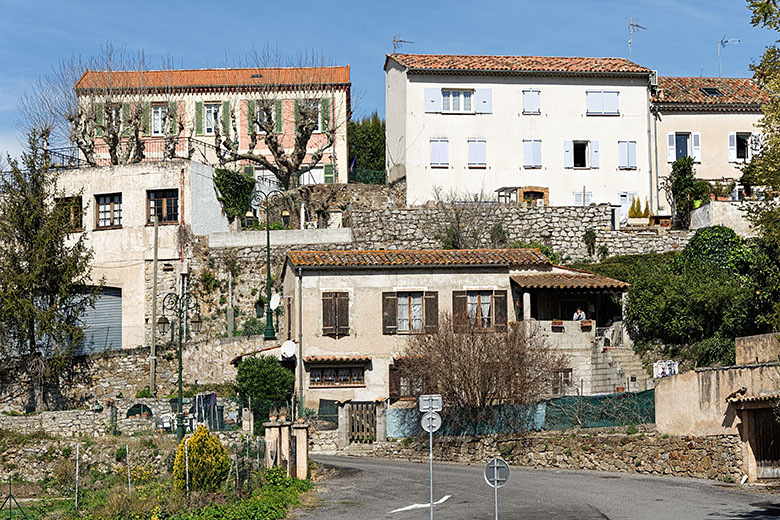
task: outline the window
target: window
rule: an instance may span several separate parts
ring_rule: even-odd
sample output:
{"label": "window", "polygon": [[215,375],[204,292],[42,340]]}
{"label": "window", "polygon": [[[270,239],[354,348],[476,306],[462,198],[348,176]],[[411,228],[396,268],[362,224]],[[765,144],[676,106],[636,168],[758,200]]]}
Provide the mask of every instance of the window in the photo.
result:
{"label": "window", "polygon": [[507,299],[505,290],[471,290],[467,291],[453,291],[453,314],[456,327],[460,330],[469,327],[473,327],[481,329],[506,330],[507,318]]}
{"label": "window", "polygon": [[382,292],[382,324],[383,334],[413,333],[420,332],[432,333],[438,329],[438,293],[434,291],[405,291],[401,292]]}
{"label": "window", "polygon": [[[254,113],[250,114],[255,118],[255,126],[258,133],[265,133],[266,113],[263,107],[267,104],[271,110],[274,106],[263,100],[260,100],[256,102]],[[274,122],[273,114],[268,122],[273,126]]]}
{"label": "window", "polygon": [[523,114],[541,114],[540,105],[540,90],[528,89],[530,90],[523,90]]}
{"label": "window", "polygon": [[759,145],[760,134],[756,133],[739,132],[735,133],[731,132],[728,137],[728,153],[729,162],[744,162],[749,161],[758,149]]}
{"label": "window", "polygon": [[448,139],[444,138],[434,138],[430,140],[431,156],[430,163],[431,167],[448,167]]}
{"label": "window", "polygon": [[557,370],[554,372],[552,384],[552,391],[553,395],[564,395],[566,391],[567,387],[572,386],[572,369],[565,369],[563,370]]}
{"label": "window", "polygon": [[700,87],[700,89],[705,95],[715,97],[719,97],[724,96],[724,94],[721,90],[716,87]]}
{"label": "window", "polygon": [[619,153],[619,169],[637,169],[636,154],[636,141],[618,141]]}
{"label": "window", "polygon": [[164,122],[166,118],[168,110],[167,105],[153,105],[152,108],[151,118],[152,120],[152,136],[160,136],[164,134]]}
{"label": "window", "polygon": [[56,206],[61,207],[68,217],[70,231],[81,231],[83,228],[83,209],[81,196],[73,196],[60,198],[55,201]]}
{"label": "window", "polygon": [[333,367],[312,367],[310,370],[310,386],[361,386],[365,385],[364,373],[365,367],[349,367],[335,366]]}
{"label": "window", "polygon": [[675,160],[686,157],[690,156],[689,146],[690,134],[684,133],[675,134]]}
{"label": "window", "polygon": [[442,90],[442,112],[459,113],[474,113],[473,100],[473,90]]}
{"label": "window", "polygon": [[122,196],[120,192],[119,194],[101,195],[96,195],[97,217],[96,228],[112,228],[121,227],[122,221]]}
{"label": "window", "polygon": [[684,157],[692,157],[694,162],[701,163],[701,133],[676,132],[678,133],[668,133],[667,150],[667,158],[668,162],[672,162]]}
{"label": "window", "polygon": [[619,115],[619,92],[615,91],[586,91],[586,111],[587,115]]}
{"label": "window", "polygon": [[337,338],[349,335],[349,293],[345,292],[324,292],[322,295],[322,307],[323,311],[322,318],[322,332],[323,336],[331,336]]}
{"label": "window", "polygon": [[153,217],[157,217],[158,223],[173,223],[178,222],[178,190],[174,189],[167,189],[165,190],[153,190],[147,192],[147,209],[148,223],[153,223]]}
{"label": "window", "polygon": [[524,168],[541,168],[542,165],[541,160],[541,140],[523,140],[524,150]]}
{"label": "window", "polygon": [[573,192],[573,201],[575,206],[589,206],[592,202],[592,192],[584,192],[581,191],[577,192]]}
{"label": "window", "polygon": [[594,169],[599,168],[599,145],[598,141],[583,141],[564,141],[564,168],[571,168],[585,169],[589,168]]}
{"label": "window", "polygon": [[620,211],[620,219],[621,221],[628,217],[628,213],[631,206],[633,202],[637,195],[637,192],[628,191],[624,192],[618,192],[619,199]]}
{"label": "window", "polygon": [[204,105],[205,117],[205,135],[213,135],[215,132],[215,127],[219,122],[221,111],[221,105],[218,103],[210,103]]}
{"label": "window", "polygon": [[482,139],[468,139],[468,164],[469,168],[486,168],[486,140]]}

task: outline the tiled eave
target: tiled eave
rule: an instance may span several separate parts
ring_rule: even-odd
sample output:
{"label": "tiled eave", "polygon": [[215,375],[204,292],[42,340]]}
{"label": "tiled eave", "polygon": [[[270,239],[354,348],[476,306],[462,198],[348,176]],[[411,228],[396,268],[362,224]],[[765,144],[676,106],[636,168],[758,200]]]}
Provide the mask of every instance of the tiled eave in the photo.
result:
{"label": "tiled eave", "polygon": [[649,78],[650,72],[610,72],[600,71],[596,72],[576,71],[523,70],[472,69],[449,69],[427,68],[408,68],[406,73],[411,74],[446,75],[455,76],[473,75],[488,76],[523,76],[546,77],[601,77],[624,78]]}
{"label": "tiled eave", "polygon": [[355,355],[351,356],[349,355],[339,356],[335,355],[333,356],[310,356],[304,357],[304,362],[311,364],[332,364],[355,363],[370,363],[372,359],[371,356],[359,356]]}
{"label": "tiled eave", "polygon": [[758,104],[712,104],[690,103],[653,103],[653,107],[660,112],[708,112],[731,113],[762,113],[762,106]]}
{"label": "tiled eave", "polygon": [[[349,90],[352,83],[319,83],[315,85],[287,84],[269,86],[268,89],[256,84],[236,85],[195,85],[179,87],[138,87],[117,89],[124,93],[133,92],[141,92],[145,94],[187,94],[212,92],[247,93],[257,93],[261,94],[282,91],[312,91]],[[75,88],[77,96],[82,96],[91,94],[102,95],[106,89],[98,88]]]}

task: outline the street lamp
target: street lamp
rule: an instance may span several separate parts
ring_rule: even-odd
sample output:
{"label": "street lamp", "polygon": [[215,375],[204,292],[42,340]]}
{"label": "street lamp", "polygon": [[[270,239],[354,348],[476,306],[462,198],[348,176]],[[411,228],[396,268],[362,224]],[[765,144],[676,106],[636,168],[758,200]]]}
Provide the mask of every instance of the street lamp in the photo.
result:
{"label": "street lamp", "polygon": [[186,274],[182,274],[182,294],[169,293],[164,297],[162,305],[162,314],[156,323],[161,336],[165,336],[171,328],[170,320],[165,315],[166,310],[172,311],[176,317],[178,329],[178,400],[177,423],[177,438],[180,443],[184,435],[183,395],[182,380],[182,347],[184,331],[183,326],[189,310],[195,310],[195,314],[190,321],[191,330],[196,334],[201,330],[202,322],[199,311],[199,304],[197,298],[186,289]]}
{"label": "street lamp", "polygon": [[262,203],[265,207],[265,223],[267,239],[267,253],[266,270],[267,274],[266,281],[266,300],[265,304],[266,310],[266,315],[264,333],[264,339],[268,340],[272,340],[276,338],[276,334],[273,323],[273,311],[270,306],[271,298],[271,269],[270,246],[270,206],[284,197],[284,192],[275,189],[265,192],[256,189],[252,196],[252,207],[259,207]]}

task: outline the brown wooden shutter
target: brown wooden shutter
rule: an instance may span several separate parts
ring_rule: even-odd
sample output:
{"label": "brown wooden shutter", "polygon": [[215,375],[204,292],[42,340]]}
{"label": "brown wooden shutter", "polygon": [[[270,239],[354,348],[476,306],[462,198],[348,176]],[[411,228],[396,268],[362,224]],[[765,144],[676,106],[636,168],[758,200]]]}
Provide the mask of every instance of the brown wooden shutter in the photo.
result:
{"label": "brown wooden shutter", "polygon": [[323,323],[323,327],[322,331],[323,335],[336,335],[336,293],[331,292],[327,292],[322,295],[323,316],[322,314]]}
{"label": "brown wooden shutter", "polygon": [[345,336],[349,335],[349,293],[341,292],[336,294],[336,336]]}
{"label": "brown wooden shutter", "polygon": [[468,329],[467,291],[453,291],[452,296],[453,322],[453,327],[455,331],[464,331]]}
{"label": "brown wooden shutter", "polygon": [[494,319],[494,329],[497,331],[505,331],[507,328],[507,297],[506,290],[493,291]]}
{"label": "brown wooden shutter", "polygon": [[438,329],[438,317],[439,313],[438,308],[438,293],[434,291],[432,292],[424,292],[424,329],[426,333],[435,333]]}
{"label": "brown wooden shutter", "polygon": [[389,396],[391,400],[397,400],[401,397],[400,392],[401,385],[400,384],[401,374],[398,366],[392,363],[389,367]]}
{"label": "brown wooden shutter", "polygon": [[397,293],[393,292],[382,292],[382,330],[383,334],[397,334]]}

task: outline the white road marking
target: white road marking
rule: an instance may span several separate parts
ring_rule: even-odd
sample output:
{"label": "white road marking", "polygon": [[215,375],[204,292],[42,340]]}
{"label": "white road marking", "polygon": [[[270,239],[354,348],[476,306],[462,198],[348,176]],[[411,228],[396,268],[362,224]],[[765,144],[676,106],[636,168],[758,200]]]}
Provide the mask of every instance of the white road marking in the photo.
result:
{"label": "white road marking", "polygon": [[[401,512],[406,511],[417,509],[430,508],[430,502],[425,504],[415,504],[394,510],[389,513]],[[435,502],[434,501],[434,505],[439,505],[443,503],[451,497],[451,495],[444,495],[439,501]]]}

